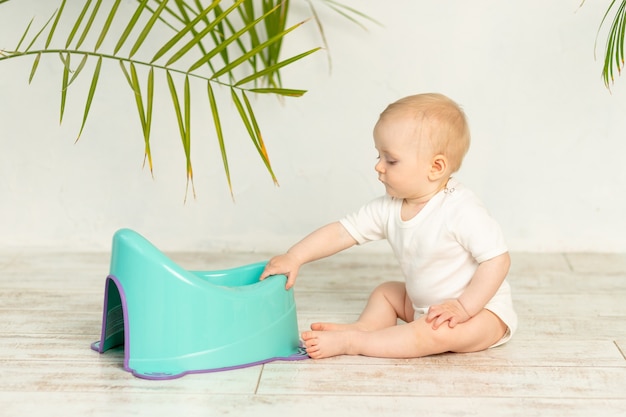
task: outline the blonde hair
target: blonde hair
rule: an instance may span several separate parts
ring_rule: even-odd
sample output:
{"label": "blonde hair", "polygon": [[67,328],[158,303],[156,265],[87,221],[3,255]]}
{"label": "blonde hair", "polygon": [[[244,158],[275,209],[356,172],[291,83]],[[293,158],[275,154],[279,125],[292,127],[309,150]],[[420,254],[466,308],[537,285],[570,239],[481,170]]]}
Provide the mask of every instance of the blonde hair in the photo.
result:
{"label": "blonde hair", "polygon": [[413,118],[415,125],[415,139],[428,139],[434,155],[439,154],[446,156],[450,165],[450,174],[459,170],[470,145],[470,133],[468,123],[464,112],[458,104],[444,95],[435,93],[426,93],[405,97],[389,105],[380,115],[380,119],[394,115]]}

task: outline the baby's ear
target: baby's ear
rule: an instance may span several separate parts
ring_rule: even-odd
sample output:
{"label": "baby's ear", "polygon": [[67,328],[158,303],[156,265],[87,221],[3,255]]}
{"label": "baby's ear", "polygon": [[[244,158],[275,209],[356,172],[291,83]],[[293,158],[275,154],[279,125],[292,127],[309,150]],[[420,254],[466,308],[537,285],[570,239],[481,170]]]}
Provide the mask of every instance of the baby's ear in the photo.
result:
{"label": "baby's ear", "polygon": [[442,178],[447,173],[448,167],[448,161],[446,156],[442,154],[438,154],[433,157],[429,177],[432,180],[438,180]]}

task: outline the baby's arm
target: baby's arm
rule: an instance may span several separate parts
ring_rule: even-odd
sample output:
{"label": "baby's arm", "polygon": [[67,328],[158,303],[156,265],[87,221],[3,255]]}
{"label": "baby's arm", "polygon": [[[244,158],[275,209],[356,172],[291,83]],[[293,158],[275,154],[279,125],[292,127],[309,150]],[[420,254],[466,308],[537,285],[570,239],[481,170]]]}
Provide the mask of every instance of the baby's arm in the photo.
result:
{"label": "baby's arm", "polygon": [[454,327],[455,325],[466,321],[480,312],[489,301],[496,293],[504,280],[508,272],[510,264],[510,257],[507,251],[503,254],[483,262],[479,265],[472,278],[468,286],[460,297],[456,299],[447,301],[439,305],[435,305],[430,307],[427,318],[427,322],[432,322],[435,329],[447,321],[450,327]]}
{"label": "baby's arm", "polygon": [[288,250],[285,254],[276,256],[270,259],[260,277],[261,281],[271,275],[283,274],[287,276],[287,280],[286,289],[291,288],[295,282],[299,269],[303,264],[329,256],[351,247],[357,243],[355,240],[339,222],[334,222],[320,228],[313,232]]}

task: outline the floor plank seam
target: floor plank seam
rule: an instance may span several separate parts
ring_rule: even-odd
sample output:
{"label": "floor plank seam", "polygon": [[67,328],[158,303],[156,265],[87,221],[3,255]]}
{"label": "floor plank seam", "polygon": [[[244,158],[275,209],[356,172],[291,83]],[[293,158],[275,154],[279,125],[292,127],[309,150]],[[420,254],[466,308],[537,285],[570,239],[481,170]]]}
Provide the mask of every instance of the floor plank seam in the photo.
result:
{"label": "floor plank seam", "polygon": [[563,253],[562,255],[568,268],[569,272],[575,272],[574,269],[573,265],[571,262],[569,257],[567,253]]}
{"label": "floor plank seam", "polygon": [[260,365],[261,369],[260,369],[256,384],[254,391],[254,395],[257,395],[259,390],[263,374],[263,372],[265,368],[265,364]]}
{"label": "floor plank seam", "polygon": [[[496,394],[492,395],[476,395],[474,392],[466,395],[436,395],[428,394],[422,395],[416,394],[414,395],[403,393],[396,394],[392,393],[375,393],[369,392],[360,394],[356,393],[344,393],[336,394],[315,392],[315,399],[326,398],[361,398],[365,397],[380,398],[397,398],[426,399],[435,398],[439,399],[443,398],[448,399],[470,399],[474,401],[482,399],[487,400],[491,400],[495,399],[500,400],[526,400],[555,401],[571,400],[576,401],[626,401],[626,395],[617,397],[613,397],[603,396],[595,397],[565,396],[550,396],[528,395],[500,395]],[[304,396],[308,397],[312,394],[308,392],[297,393],[278,392],[274,393],[263,393],[256,395],[259,397],[300,397]]]}
{"label": "floor plank seam", "polygon": [[[341,364],[329,364],[326,366],[340,366],[343,368],[363,368],[370,371],[373,368],[414,368],[418,369],[427,368],[444,368],[448,369],[455,368],[473,370],[475,371],[489,369],[494,369],[493,365],[454,364],[447,364],[443,365],[439,364],[386,364],[364,363],[345,363]],[[626,367],[626,364],[622,364],[621,362],[609,365],[586,364],[576,365],[536,365],[528,364],[506,365],[499,364],[498,367],[503,371],[495,373],[506,373],[506,371],[517,369],[531,369],[535,370],[540,369],[620,369]],[[314,365],[317,366],[325,366],[323,365]]]}
{"label": "floor plank seam", "polygon": [[626,352],[623,350],[621,348],[618,342],[614,340],[613,342],[624,359],[626,360]]}

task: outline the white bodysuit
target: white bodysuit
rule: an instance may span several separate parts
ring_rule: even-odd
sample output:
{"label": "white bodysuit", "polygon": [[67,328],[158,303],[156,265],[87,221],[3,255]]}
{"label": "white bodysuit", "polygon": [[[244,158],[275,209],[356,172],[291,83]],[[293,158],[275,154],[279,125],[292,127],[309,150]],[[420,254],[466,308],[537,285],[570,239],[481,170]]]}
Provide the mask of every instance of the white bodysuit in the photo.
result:
{"label": "white bodysuit", "polygon": [[[507,248],[499,225],[490,215],[475,194],[451,177],[446,188],[434,196],[415,217],[407,221],[401,219],[402,200],[386,195],[373,200],[354,213],[339,221],[359,244],[382,239],[388,240],[405,276],[407,293],[412,302],[416,318],[427,313],[430,306],[461,295],[471,280],[478,264],[507,252]],[[497,315],[508,327],[507,333],[495,346],[507,342],[517,329],[517,316],[513,307],[509,284],[505,280],[485,308]]]}

